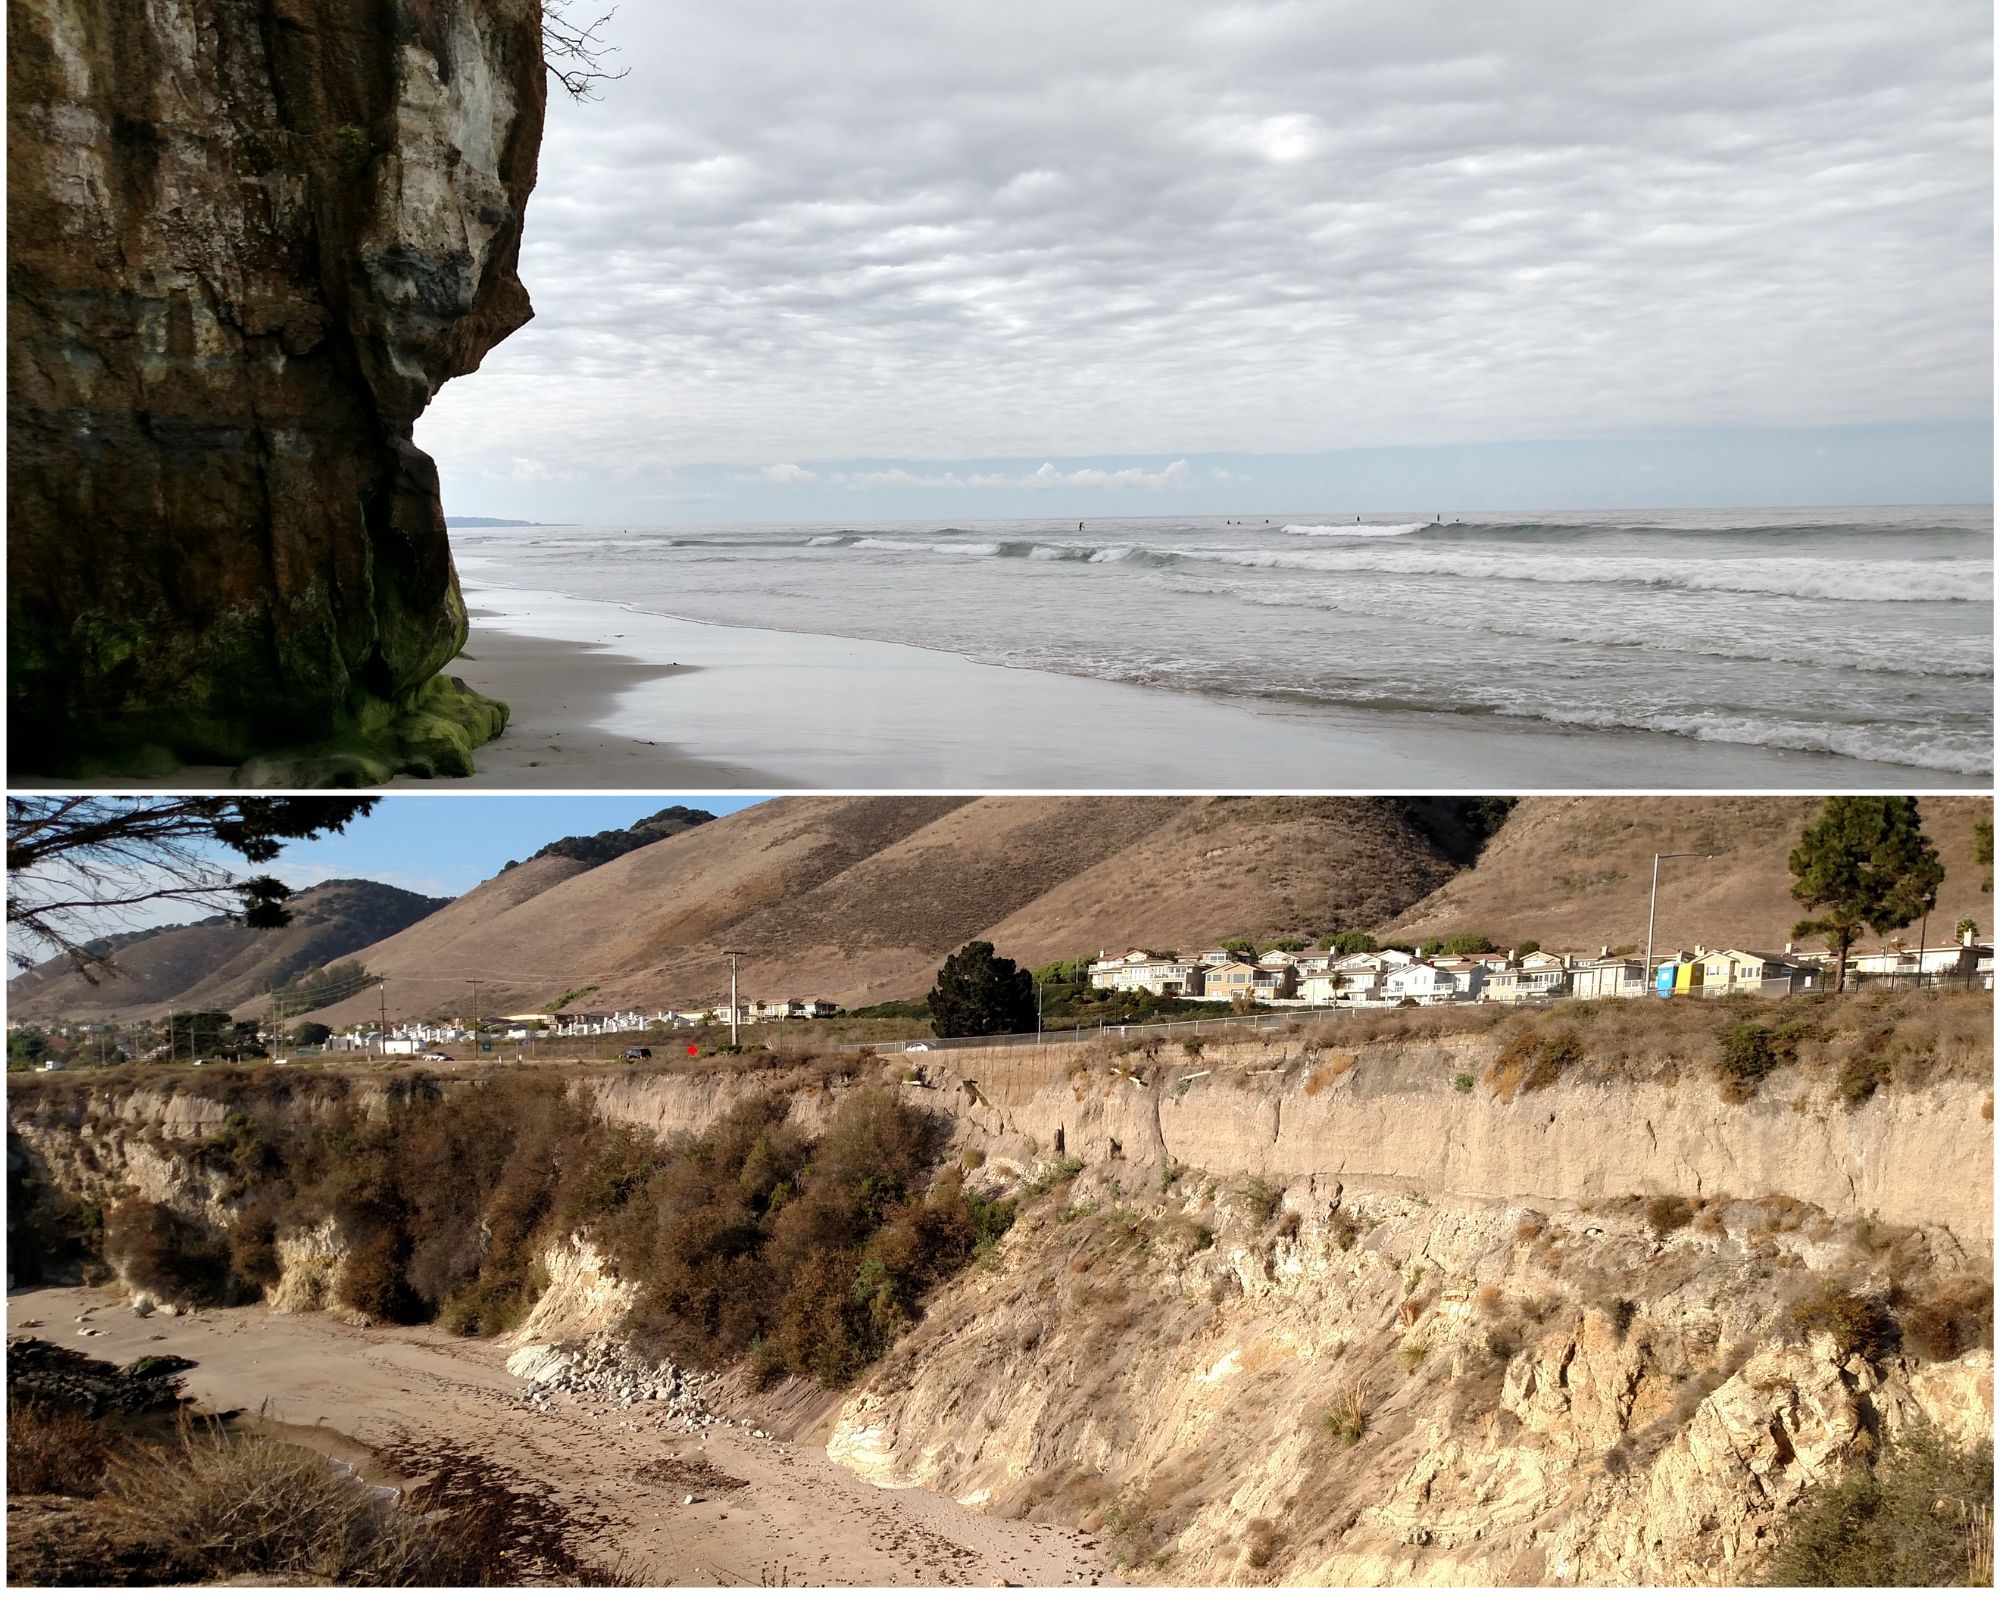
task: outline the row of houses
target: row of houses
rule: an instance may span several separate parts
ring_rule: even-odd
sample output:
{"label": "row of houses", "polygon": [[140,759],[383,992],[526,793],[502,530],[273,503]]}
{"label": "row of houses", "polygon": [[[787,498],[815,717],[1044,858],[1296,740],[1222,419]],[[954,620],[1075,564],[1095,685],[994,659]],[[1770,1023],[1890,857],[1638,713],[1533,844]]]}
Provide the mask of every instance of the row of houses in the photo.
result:
{"label": "row of houses", "polygon": [[[481,1039],[524,1041],[532,1037],[587,1038],[732,1023],[732,1008],[725,1004],[699,1011],[626,1009],[607,1013],[568,1011],[535,1011],[448,1021],[392,1023],[387,1039],[376,1029],[357,1029],[335,1035],[329,1044],[336,1049],[379,1051],[391,1055],[419,1055],[454,1044],[469,1044]],[[836,1015],[840,1008],[832,1001],[790,999],[778,1001],[738,1001],[733,1020],[740,1024],[814,1019]]]}
{"label": "row of houses", "polygon": [[[1116,956],[1104,951],[1087,971],[1094,988],[1210,1002],[1324,1007],[1475,1002],[1518,1003],[1564,998],[1628,998],[1653,993],[1669,996],[1783,995],[1829,988],[1835,959],[1829,951],[1802,951],[1789,944],[1780,951],[1697,948],[1656,953],[1650,974],[1643,957],[1602,948],[1595,956],[1537,950],[1426,956],[1393,948],[1347,955],[1269,950],[1255,956],[1217,949],[1188,958],[1136,948]],[[1992,984],[1993,950],[1969,935],[1950,945],[1849,954],[1848,982],[1898,978]]]}

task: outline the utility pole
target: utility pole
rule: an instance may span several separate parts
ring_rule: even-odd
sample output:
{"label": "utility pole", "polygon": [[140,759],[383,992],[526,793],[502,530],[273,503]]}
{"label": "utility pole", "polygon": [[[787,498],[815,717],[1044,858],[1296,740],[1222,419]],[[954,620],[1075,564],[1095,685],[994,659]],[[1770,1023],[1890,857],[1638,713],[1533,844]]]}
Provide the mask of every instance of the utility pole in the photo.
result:
{"label": "utility pole", "polygon": [[737,975],[737,962],[739,957],[747,955],[747,951],[732,948],[722,952],[730,961],[730,1041],[733,1049],[738,1043],[738,1031],[739,1013]]}
{"label": "utility pole", "polygon": [[1699,857],[1703,859],[1714,859],[1706,852],[1677,852],[1655,853],[1653,857],[1652,881],[1642,993],[1657,993],[1657,988],[1654,977],[1652,960],[1653,952],[1660,862],[1665,859]]}
{"label": "utility pole", "polygon": [[478,991],[483,980],[472,979],[468,981],[471,987],[471,1028],[476,1042],[479,1022]]}
{"label": "utility pole", "polygon": [[387,1029],[386,1014],[386,983],[382,982],[378,984],[378,995],[380,1002],[380,1028],[378,1038],[379,1053],[386,1060]]}

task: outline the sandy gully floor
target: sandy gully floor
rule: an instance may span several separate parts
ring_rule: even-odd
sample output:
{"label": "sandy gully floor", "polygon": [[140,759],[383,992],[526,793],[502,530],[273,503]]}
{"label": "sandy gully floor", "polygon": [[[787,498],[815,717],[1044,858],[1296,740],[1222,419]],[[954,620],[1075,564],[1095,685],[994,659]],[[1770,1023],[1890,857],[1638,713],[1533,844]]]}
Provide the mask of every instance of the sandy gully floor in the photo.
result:
{"label": "sandy gully floor", "polygon": [[[356,1464],[366,1477],[395,1481],[383,1461],[406,1446],[471,1451],[569,1513],[574,1553],[654,1584],[1061,1585],[1108,1581],[1108,1561],[1090,1537],[972,1512],[924,1490],[877,1489],[835,1466],[820,1447],[752,1437],[747,1427],[719,1427],[693,1434],[655,1429],[657,1405],[620,1410],[566,1397],[552,1413],[523,1406],[500,1344],[457,1339],[430,1328],[358,1329],[319,1315],[274,1315],[253,1307],[174,1318],[136,1316],[126,1301],[101,1290],[43,1289],[8,1296],[8,1334],[32,1334],[116,1363],[166,1351],[194,1360],[186,1391],[205,1409],[259,1411],[292,1435]],[[702,1489],[694,1505],[683,1504],[690,1483],[741,1479],[741,1488]]]}

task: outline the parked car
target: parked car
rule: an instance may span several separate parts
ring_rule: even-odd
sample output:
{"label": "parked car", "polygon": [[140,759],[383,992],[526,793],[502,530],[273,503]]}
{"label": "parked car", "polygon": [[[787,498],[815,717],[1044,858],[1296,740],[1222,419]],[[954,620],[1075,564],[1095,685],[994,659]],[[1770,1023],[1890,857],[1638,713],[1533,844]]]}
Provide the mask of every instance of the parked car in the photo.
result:
{"label": "parked car", "polygon": [[926,1052],[931,1051],[933,1047],[929,1043],[921,1042],[916,1042],[905,1045],[904,1049],[905,1053]]}
{"label": "parked car", "polygon": [[624,1059],[629,1060],[651,1059],[652,1053],[649,1047],[634,1047],[626,1049],[623,1053]]}
{"label": "parked car", "polygon": [[430,1051],[423,1054],[422,1059],[429,1061],[449,1062],[454,1059],[450,1054],[442,1051]]}

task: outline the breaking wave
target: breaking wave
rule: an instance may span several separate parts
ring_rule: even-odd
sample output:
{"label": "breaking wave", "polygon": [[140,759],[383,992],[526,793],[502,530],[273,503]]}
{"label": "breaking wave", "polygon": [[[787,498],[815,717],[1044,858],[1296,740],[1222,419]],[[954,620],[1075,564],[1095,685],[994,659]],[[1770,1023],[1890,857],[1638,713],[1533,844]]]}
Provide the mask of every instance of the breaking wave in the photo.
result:
{"label": "breaking wave", "polygon": [[1419,523],[1380,525],[1357,523],[1345,525],[1287,524],[1282,529],[1283,533],[1319,537],[1366,538],[1392,538],[1423,531],[1432,525]]}
{"label": "breaking wave", "polygon": [[816,535],[802,545],[873,552],[1108,564],[1127,562],[1157,567],[1211,564],[1250,569],[1375,576],[1418,576],[1555,585],[1623,585],[1665,590],[1733,592],[1836,601],[1905,603],[1980,602],[1992,598],[1994,568],[1990,561],[1937,561],[1890,559],[1827,561],[1766,557],[1707,560],[1621,555],[1573,556],[1525,550],[1511,554],[1453,546],[1374,544],[1422,530],[1425,524],[1343,527],[1288,525],[1284,531],[1319,537],[1349,537],[1370,541],[1366,547],[1347,549],[1202,549],[1128,542],[1101,545],[1055,540],[956,540],[844,535]]}

